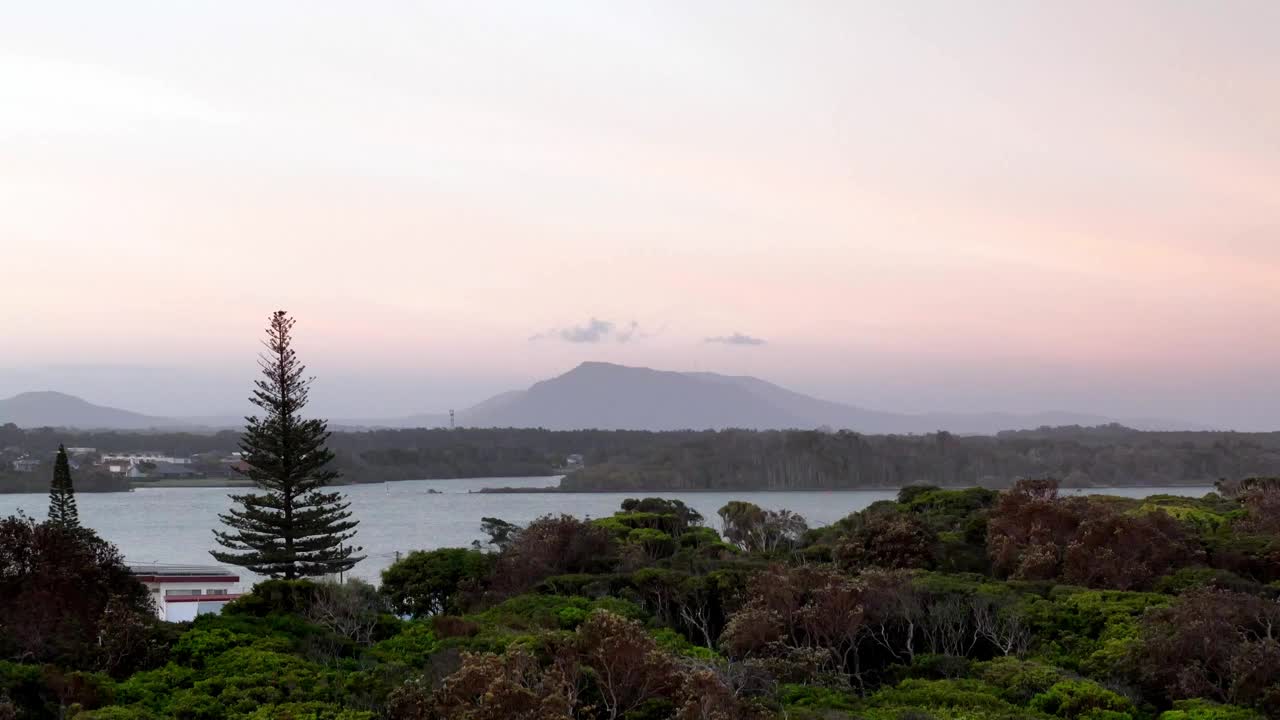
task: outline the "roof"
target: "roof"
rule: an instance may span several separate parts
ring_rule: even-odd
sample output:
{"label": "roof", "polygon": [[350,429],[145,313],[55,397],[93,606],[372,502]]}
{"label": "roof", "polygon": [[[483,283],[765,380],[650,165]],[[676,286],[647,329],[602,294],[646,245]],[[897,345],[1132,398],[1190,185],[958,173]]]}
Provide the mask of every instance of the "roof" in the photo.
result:
{"label": "roof", "polygon": [[189,565],[149,563],[132,563],[128,564],[130,572],[140,578],[163,578],[171,581],[225,581],[238,582],[239,578],[229,569],[219,566]]}

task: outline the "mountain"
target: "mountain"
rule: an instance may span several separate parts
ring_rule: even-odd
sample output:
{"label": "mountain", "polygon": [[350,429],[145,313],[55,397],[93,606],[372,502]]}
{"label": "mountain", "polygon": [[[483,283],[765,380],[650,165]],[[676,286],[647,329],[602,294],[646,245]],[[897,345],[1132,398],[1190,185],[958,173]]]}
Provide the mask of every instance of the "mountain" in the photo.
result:
{"label": "mountain", "polygon": [[[1004,413],[946,413],[906,414],[874,410],[823,400],[786,389],[755,377],[722,375],[713,373],[664,371],[598,362],[587,362],[558,377],[536,383],[527,390],[504,393],[458,414],[458,425],[473,427],[544,427],[550,429],[615,429],[660,430],[721,428],[785,429],[844,428],[867,434],[924,433],[945,430],[958,434],[994,434],[999,431],[1066,425],[1102,425],[1121,421],[1102,416],[1063,412],[1047,412],[1023,415]],[[1130,424],[1141,429],[1195,429],[1187,423],[1150,419]]]}
{"label": "mountain", "polygon": [[[1139,430],[1206,430],[1185,422],[1156,419],[1118,420],[1103,416],[1064,412],[1047,412],[1023,415],[1006,413],[943,413],[907,414],[868,409],[811,397],[753,377],[699,372],[678,372],[587,361],[565,374],[533,384],[529,389],[502,393],[456,414],[458,427],[540,427],[549,429],[664,430],[741,428],[754,429],[848,429],[867,434],[928,433],[943,429],[956,434],[991,435],[1001,431],[1073,425],[1090,426],[1120,423]],[[93,404],[74,396],[48,391],[25,393],[0,401],[0,424],[11,422],[23,427],[72,427],[81,429],[206,431],[242,428],[242,417],[157,417]],[[371,419],[331,418],[329,425],[334,431],[391,428],[449,427],[449,414],[426,413],[402,417]]]}
{"label": "mountain", "polygon": [[81,398],[54,391],[39,391],[22,393],[0,401],[0,424],[13,423],[23,428],[42,427],[71,427],[87,429],[137,430],[178,427],[183,424],[174,420],[146,415],[130,411],[93,404]]}

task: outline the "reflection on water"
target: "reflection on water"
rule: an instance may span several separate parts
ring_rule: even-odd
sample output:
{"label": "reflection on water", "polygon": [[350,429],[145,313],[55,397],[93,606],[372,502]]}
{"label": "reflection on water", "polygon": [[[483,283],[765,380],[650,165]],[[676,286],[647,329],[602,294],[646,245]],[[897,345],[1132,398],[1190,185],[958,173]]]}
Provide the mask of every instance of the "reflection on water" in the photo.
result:
{"label": "reflection on water", "polygon": [[[474,494],[467,491],[487,487],[554,487],[559,477],[413,481],[342,487],[352,504],[351,509],[361,522],[356,540],[368,556],[351,574],[372,581],[394,560],[396,552],[443,547],[460,547],[485,538],[479,528],[481,517],[495,517],[521,524],[544,515],[563,513],[593,518],[612,514],[630,493],[520,494]],[[213,564],[208,552],[214,545],[212,529],[219,526],[217,515],[231,506],[227,494],[243,490],[226,488],[150,488],[129,493],[79,494],[77,498],[82,522],[116,544],[131,562]],[[731,500],[746,500],[770,509],[791,509],[806,518],[812,527],[829,524],[874,502],[896,497],[896,491],[642,493],[647,496],[681,499],[716,524],[715,511]],[[48,509],[46,494],[0,495],[0,516],[20,511],[41,519]],[[1209,487],[1176,488],[1114,488],[1083,491],[1138,497],[1163,493],[1196,496],[1212,491]]]}

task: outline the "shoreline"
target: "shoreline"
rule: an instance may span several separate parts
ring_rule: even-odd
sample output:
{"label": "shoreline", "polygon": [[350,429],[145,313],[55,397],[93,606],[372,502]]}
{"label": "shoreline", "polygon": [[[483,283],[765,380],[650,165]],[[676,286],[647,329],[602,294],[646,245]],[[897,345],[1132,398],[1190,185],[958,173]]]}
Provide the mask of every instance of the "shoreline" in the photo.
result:
{"label": "shoreline", "polygon": [[[639,489],[585,488],[565,489],[557,487],[537,488],[506,487],[484,488],[469,490],[467,494],[629,494],[633,495],[647,493],[686,494],[709,493],[790,493],[802,492],[825,493],[864,492],[899,492],[904,486],[880,487],[814,488],[657,488]],[[1060,492],[1071,493],[1082,491],[1095,491],[1162,488],[1207,488],[1210,493],[1214,491],[1213,484],[1193,483],[1171,483],[1155,485],[1116,485],[1060,487]],[[982,486],[972,485],[936,486],[944,490],[961,490]],[[1012,487],[1012,483],[1008,486],[987,489],[999,491]]]}

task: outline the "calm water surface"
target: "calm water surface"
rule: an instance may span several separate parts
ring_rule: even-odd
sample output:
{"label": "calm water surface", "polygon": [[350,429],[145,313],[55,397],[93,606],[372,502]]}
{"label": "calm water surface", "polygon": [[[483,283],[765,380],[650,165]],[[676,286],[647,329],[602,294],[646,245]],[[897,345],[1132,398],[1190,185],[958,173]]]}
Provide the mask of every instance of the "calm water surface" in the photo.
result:
{"label": "calm water surface", "polygon": [[[352,504],[351,509],[361,522],[356,540],[368,557],[351,574],[374,582],[400,551],[468,546],[474,540],[485,540],[479,526],[482,517],[497,517],[520,525],[547,514],[563,513],[594,518],[613,514],[626,497],[649,496],[680,499],[704,515],[713,526],[716,511],[730,500],[746,500],[768,509],[791,509],[806,518],[812,527],[829,524],[876,501],[895,498],[897,491],[631,493],[513,494],[472,494],[467,491],[487,487],[544,487],[557,485],[559,477],[411,481],[342,487]],[[82,522],[118,546],[130,562],[214,564],[207,552],[215,546],[211,530],[219,525],[217,515],[230,507],[227,493],[245,490],[238,488],[149,488],[127,493],[79,494],[77,498]],[[20,510],[41,519],[47,511],[46,494],[0,494],[0,517]],[[1156,488],[1098,488],[1086,491],[1133,497],[1161,494],[1199,496],[1213,490],[1208,487]],[[252,578],[241,573],[247,584]]]}

